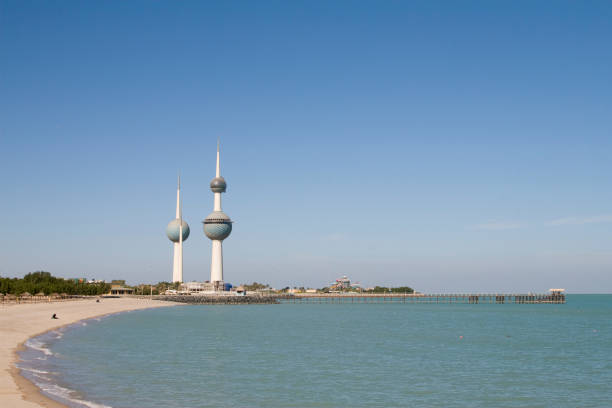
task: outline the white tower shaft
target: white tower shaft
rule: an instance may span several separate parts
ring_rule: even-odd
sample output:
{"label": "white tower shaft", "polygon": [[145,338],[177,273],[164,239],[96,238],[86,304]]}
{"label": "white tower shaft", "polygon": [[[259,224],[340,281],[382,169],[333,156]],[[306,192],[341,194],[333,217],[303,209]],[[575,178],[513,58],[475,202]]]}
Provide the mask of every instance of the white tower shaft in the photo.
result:
{"label": "white tower shaft", "polygon": [[173,275],[172,282],[182,282],[182,263],[180,258],[182,257],[181,243],[174,243],[174,254],[173,271]]}
{"label": "white tower shaft", "polygon": [[183,282],[183,242],[182,238],[183,234],[182,225],[182,212],[180,196],[180,175],[178,179],[177,196],[176,217],[179,221],[179,242],[174,242],[173,278],[172,282]]}
{"label": "white tower shaft", "polygon": [[[177,278],[178,276],[177,282],[182,283],[183,281],[183,230],[182,223],[183,225],[182,214],[182,203],[179,196],[179,252],[178,271]],[[180,176],[179,178],[179,192],[180,190]]]}
{"label": "white tower shaft", "polygon": [[223,265],[222,240],[212,240],[212,248],[211,271],[211,282],[223,281]]}
{"label": "white tower shaft", "polygon": [[[212,240],[211,272],[211,277],[210,281],[213,283],[223,281],[223,265],[222,240]],[[222,211],[221,204],[221,192],[214,192],[214,211]],[[220,177],[220,161],[219,142],[218,140],[216,162],[216,177]]]}
{"label": "white tower shaft", "polygon": [[222,211],[221,204],[221,193],[214,193],[214,211]]}

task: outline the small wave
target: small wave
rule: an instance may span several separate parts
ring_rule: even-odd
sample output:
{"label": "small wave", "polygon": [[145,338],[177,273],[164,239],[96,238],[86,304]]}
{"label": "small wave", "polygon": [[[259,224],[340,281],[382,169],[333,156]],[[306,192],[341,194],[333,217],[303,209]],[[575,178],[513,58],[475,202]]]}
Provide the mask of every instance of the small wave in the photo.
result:
{"label": "small wave", "polygon": [[98,404],[93,402],[80,399],[74,396],[75,392],[67,388],[62,387],[56,384],[39,384],[39,387],[45,392],[51,395],[71,402],[88,408],[113,408],[106,405]]}
{"label": "small wave", "polygon": [[64,334],[62,332],[58,331],[55,331],[51,332],[55,335],[55,339],[60,339],[62,338]]}
{"label": "small wave", "polygon": [[37,340],[33,340],[31,339],[25,342],[25,346],[34,350],[40,351],[41,352],[48,356],[54,355],[53,354],[49,349],[45,347],[45,344]]}
{"label": "small wave", "polygon": [[51,374],[50,372],[42,370],[20,366],[19,367],[20,369],[26,371],[39,374]]}
{"label": "small wave", "polygon": [[52,381],[54,380],[50,377],[45,375],[34,373],[32,373],[32,376],[42,379],[46,381]]}
{"label": "small wave", "polygon": [[86,322],[82,322],[81,325],[83,326],[87,326],[87,323]]}

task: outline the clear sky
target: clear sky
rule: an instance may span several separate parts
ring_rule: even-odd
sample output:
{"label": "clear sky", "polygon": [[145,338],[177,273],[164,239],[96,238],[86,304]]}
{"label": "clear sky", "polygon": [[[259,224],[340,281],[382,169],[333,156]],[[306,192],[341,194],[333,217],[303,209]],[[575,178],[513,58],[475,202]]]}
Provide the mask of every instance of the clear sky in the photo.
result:
{"label": "clear sky", "polygon": [[214,175],[216,139],[222,142],[222,173],[229,184],[222,206],[235,221],[233,233],[224,243],[225,277],[234,284],[256,280],[277,286],[323,286],[344,274],[366,285],[409,285],[423,291],[544,291],[551,287],[565,287],[571,292],[612,292],[612,2],[542,1],[216,1],[1,1],[0,9],[0,276],[18,276],[41,268],[63,277],[122,278],[131,283],[171,280],[172,247],[163,231],[174,215],[177,171],[183,175],[184,217],[192,229],[184,248],[185,279],[209,279],[211,243],[203,234],[201,221],[212,210],[213,196],[207,184]]}

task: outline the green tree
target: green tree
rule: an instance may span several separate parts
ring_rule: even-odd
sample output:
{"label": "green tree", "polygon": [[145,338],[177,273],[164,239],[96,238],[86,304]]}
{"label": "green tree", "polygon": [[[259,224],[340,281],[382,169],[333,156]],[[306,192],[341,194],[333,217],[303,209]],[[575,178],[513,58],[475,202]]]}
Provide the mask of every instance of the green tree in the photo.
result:
{"label": "green tree", "polygon": [[253,291],[261,289],[265,289],[271,287],[267,284],[264,284],[256,282],[251,283],[253,284],[242,284],[243,287],[248,291]]}
{"label": "green tree", "polygon": [[23,278],[4,278],[0,277],[0,293],[19,295],[26,292],[33,294],[42,292],[46,295],[53,293],[66,293],[72,295],[98,295],[110,292],[110,285],[105,283],[88,284],[88,283],[65,279],[52,276],[50,272],[42,271],[37,271],[26,274]]}

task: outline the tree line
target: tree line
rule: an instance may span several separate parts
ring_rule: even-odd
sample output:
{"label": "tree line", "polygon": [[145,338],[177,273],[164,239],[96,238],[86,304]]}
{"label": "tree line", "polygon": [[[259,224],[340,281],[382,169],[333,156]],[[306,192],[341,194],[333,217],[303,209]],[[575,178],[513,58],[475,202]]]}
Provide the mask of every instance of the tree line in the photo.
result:
{"label": "tree line", "polygon": [[243,286],[245,290],[250,291],[254,291],[262,289],[267,289],[271,287],[267,284],[260,283],[256,282],[251,283],[253,284],[247,284],[245,283],[240,286]]}
{"label": "tree line", "polygon": [[376,286],[371,290],[364,290],[364,292],[369,293],[412,293],[415,291],[410,287],[406,286],[396,287],[384,287]]}
{"label": "tree line", "polygon": [[[340,291],[345,292],[349,292],[372,293],[376,294],[389,293],[406,294],[410,294],[414,293],[414,289],[410,287],[406,286],[396,287],[387,287],[375,286],[374,288],[368,289],[356,289],[358,288],[343,289]],[[319,290],[320,292],[327,293],[331,292],[329,287],[325,287]]]}
{"label": "tree line", "polygon": [[52,276],[50,272],[38,271],[29,273],[22,278],[10,278],[0,277],[0,293],[9,294],[20,295],[27,292],[33,295],[43,292],[46,296],[55,293],[61,294],[64,293],[71,295],[100,295],[110,292],[110,284],[104,283],[95,283],[89,284],[85,282],[77,282],[73,280],[56,277]]}

